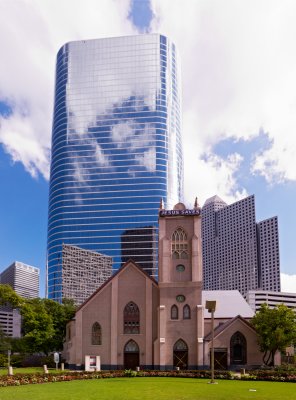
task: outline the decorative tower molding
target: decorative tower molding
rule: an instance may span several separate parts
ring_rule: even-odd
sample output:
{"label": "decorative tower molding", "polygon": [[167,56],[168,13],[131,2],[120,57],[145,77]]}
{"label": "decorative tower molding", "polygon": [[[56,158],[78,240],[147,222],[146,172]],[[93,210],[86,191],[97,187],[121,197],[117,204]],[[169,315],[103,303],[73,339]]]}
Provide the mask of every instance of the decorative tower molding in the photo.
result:
{"label": "decorative tower molding", "polygon": [[202,361],[202,345],[199,341],[203,328],[203,314],[197,307],[201,302],[202,278],[201,224],[201,211],[196,197],[194,209],[187,209],[183,203],[177,203],[171,211],[160,207],[159,214],[159,273],[158,277],[159,293],[159,303],[158,324],[159,328],[158,337],[154,344],[154,359],[159,361],[159,369],[166,369],[179,366],[181,368],[196,368]]}

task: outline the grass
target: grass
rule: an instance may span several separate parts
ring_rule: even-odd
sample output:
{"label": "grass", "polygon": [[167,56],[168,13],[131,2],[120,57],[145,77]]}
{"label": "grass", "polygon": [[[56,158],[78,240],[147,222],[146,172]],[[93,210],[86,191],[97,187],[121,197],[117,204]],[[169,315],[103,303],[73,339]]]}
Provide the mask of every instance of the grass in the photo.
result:
{"label": "grass", "polygon": [[[14,375],[20,373],[26,374],[33,373],[43,373],[43,367],[39,367],[21,368],[17,368],[13,367],[13,371]],[[1,367],[0,370],[0,375],[7,375],[8,371],[8,368]],[[61,370],[57,371],[54,369],[48,369],[49,373],[56,373],[60,371],[61,373]],[[1,396],[0,399],[1,400]]]}
{"label": "grass", "polygon": [[45,384],[14,387],[6,387],[0,388],[0,400],[7,400],[79,400],[151,400],[228,400],[232,399],[239,400],[251,399],[260,400],[290,400],[295,398],[295,392],[296,386],[292,383],[235,381],[219,380],[217,385],[208,384],[208,380],[185,378],[151,378],[115,378],[100,380],[93,380],[51,383]]}

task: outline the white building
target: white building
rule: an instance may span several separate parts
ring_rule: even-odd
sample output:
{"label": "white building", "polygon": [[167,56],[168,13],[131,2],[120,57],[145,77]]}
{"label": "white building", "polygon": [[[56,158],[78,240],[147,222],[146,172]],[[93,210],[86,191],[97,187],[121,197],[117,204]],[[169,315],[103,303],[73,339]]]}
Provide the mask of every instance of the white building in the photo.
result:
{"label": "white building", "polygon": [[112,257],[108,256],[92,251],[87,250],[74,246],[63,244],[62,251],[62,288],[63,298],[73,299],[76,305],[80,305],[98,289],[112,274]]}
{"label": "white building", "polygon": [[[39,278],[40,272],[39,268],[28,265],[18,261],[14,261],[11,265],[1,272],[0,277],[0,283],[10,285],[17,294],[25,298],[35,298],[39,297]],[[0,322],[1,328],[6,335],[13,337],[21,337],[21,317],[19,311],[8,306],[4,306],[0,308]]]}
{"label": "white building", "polygon": [[39,268],[34,267],[23,263],[18,261],[16,261],[0,273],[0,284],[9,284],[17,294],[25,298],[35,298],[39,297],[39,278],[40,272]]}
{"label": "white building", "polygon": [[296,293],[276,292],[260,290],[250,290],[246,295],[246,299],[251,307],[255,312],[259,310],[261,305],[265,303],[270,307],[273,308],[278,305],[283,304],[292,309],[296,312]]}

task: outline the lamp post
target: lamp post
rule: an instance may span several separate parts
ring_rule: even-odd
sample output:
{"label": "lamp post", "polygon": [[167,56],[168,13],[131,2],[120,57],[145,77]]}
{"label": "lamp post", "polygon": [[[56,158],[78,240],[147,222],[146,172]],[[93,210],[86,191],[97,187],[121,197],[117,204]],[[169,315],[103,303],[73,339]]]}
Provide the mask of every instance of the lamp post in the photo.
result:
{"label": "lamp post", "polygon": [[13,369],[11,365],[10,366],[11,362],[11,352],[10,348],[7,352],[8,358],[8,375],[11,375],[9,376],[13,375]]}
{"label": "lamp post", "polygon": [[206,301],[205,307],[211,314],[211,331],[212,335],[211,346],[211,380],[209,383],[213,384],[217,382],[214,381],[214,314],[216,307],[216,301]]}

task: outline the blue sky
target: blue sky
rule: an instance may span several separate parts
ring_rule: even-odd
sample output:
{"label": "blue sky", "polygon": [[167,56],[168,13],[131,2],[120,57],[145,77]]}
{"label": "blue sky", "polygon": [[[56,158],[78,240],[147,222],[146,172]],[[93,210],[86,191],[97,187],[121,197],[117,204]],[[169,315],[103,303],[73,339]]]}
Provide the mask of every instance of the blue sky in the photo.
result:
{"label": "blue sky", "polygon": [[183,84],[183,125],[185,168],[185,203],[190,206],[197,195],[201,203],[216,193],[229,204],[252,193],[256,196],[257,221],[277,215],[279,219],[281,267],[283,289],[296,292],[296,278],[293,230],[296,220],[293,204],[296,197],[296,169],[294,165],[296,153],[296,77],[296,58],[294,50],[296,3],[291,0],[247,0],[222,2],[218,0],[153,0],[149,1],[135,0],[84,0],[44,0],[40,1],[2,0],[0,6],[0,167],[1,188],[0,205],[0,272],[15,260],[39,267],[41,271],[41,295],[44,295],[48,193],[48,180],[55,66],[55,59],[58,49],[67,41],[150,32],[158,32],[168,35],[176,44],[181,57]]}

